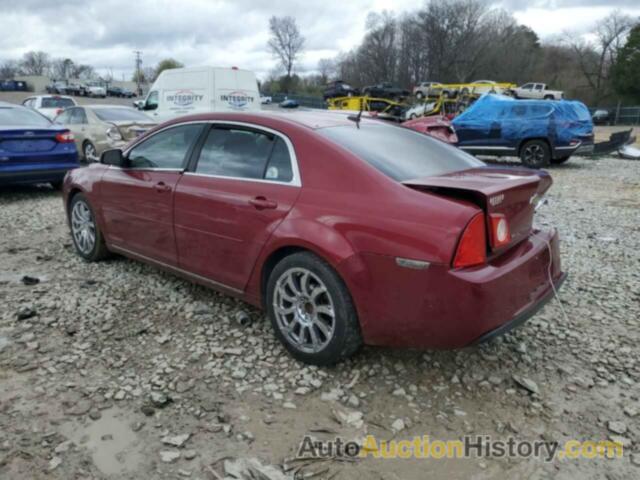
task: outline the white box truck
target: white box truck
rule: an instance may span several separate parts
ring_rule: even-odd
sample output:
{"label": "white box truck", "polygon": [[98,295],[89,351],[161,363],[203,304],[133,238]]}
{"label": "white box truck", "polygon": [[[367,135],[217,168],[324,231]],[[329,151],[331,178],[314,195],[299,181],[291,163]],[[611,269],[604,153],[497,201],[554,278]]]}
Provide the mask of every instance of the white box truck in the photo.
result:
{"label": "white box truck", "polygon": [[260,96],[256,76],[252,71],[239,69],[235,67],[228,68],[212,67],[190,67],[165,70],[158,77],[144,100],[134,103],[139,109],[143,110],[159,123],[177,117],[192,114],[225,111],[251,111],[260,110]]}

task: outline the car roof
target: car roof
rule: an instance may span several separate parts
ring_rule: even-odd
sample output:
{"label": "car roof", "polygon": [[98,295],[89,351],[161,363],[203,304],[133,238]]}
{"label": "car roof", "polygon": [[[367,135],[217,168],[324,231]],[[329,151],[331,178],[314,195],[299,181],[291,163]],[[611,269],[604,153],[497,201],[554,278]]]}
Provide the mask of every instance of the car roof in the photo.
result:
{"label": "car roof", "polygon": [[74,100],[73,97],[64,95],[52,94],[47,94],[43,95],[34,95],[28,98],[62,98]]}
{"label": "car roof", "polygon": [[132,109],[134,108],[126,105],[110,104],[86,104],[84,105],[79,105],[80,107],[84,107],[94,109],[112,108],[123,109]]}
{"label": "car roof", "polygon": [[[257,112],[235,112],[231,113],[223,112],[199,114],[182,117],[173,120],[167,123],[173,124],[177,124],[190,121],[205,121],[209,120],[230,121],[235,121],[251,123],[261,122],[259,120],[278,120],[315,130],[323,128],[341,126],[353,126],[355,129],[355,122],[347,118],[357,114],[352,111],[346,111],[345,112],[320,110],[302,109],[295,111],[288,111],[264,110]],[[363,115],[361,119],[362,123],[382,124],[380,120],[369,118]]]}

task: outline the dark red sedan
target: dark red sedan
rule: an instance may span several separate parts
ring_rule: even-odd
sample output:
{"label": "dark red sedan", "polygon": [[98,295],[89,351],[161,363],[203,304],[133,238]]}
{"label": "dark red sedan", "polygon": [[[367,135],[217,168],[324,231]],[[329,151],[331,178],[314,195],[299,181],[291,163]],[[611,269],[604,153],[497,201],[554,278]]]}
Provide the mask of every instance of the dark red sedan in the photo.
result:
{"label": "dark red sedan", "polygon": [[534,230],[532,222],[537,202],[552,183],[545,171],[491,168],[456,148],[412,130],[375,120],[350,118],[326,112],[211,114],[178,118],[148,132],[124,149],[105,152],[100,163],[68,173],[64,183],[64,199],[75,249],[85,260],[96,261],[113,252],[147,262],[267,309],[276,334],[293,356],[307,363],[330,364],[352,355],[362,344],[438,348],[462,347],[506,331],[529,317],[550,298],[565,276],[561,271],[556,230]]}

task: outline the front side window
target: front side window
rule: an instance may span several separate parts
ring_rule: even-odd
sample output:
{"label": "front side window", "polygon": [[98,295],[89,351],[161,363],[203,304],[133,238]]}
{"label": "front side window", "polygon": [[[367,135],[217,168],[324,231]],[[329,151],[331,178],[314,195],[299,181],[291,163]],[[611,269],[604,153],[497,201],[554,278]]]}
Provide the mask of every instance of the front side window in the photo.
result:
{"label": "front side window", "polygon": [[529,83],[524,85],[520,88],[525,89],[532,89],[533,84],[531,84]]}
{"label": "front side window", "polygon": [[198,136],[202,128],[202,124],[192,124],[170,128],[154,135],[132,149],[128,155],[129,166],[133,168],[166,169],[175,169],[179,170],[183,168],[186,156],[190,148]]}
{"label": "front side window", "polygon": [[400,182],[428,176],[440,175],[482,166],[486,164],[459,149],[408,128],[390,125],[366,123],[362,122],[359,129],[354,125],[322,128],[315,130],[341,147],[345,148],[389,177]]}
{"label": "front side window", "polygon": [[273,181],[290,182],[293,177],[292,166],[288,148],[283,139],[276,135],[269,134],[255,131],[229,128],[212,128],[202,148],[196,169],[197,173],[219,176],[252,179],[264,179]]}
{"label": "front side window", "polygon": [[158,108],[158,93],[157,91],[153,91],[151,92],[150,92],[147,98],[144,106],[144,110],[154,110]]}

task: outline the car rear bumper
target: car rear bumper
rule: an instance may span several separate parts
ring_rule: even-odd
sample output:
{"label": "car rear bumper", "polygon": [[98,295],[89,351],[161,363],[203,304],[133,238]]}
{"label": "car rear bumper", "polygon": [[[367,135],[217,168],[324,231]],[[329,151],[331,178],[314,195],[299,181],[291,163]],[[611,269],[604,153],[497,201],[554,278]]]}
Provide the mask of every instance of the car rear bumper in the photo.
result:
{"label": "car rear bumper", "polygon": [[[347,282],[357,308],[365,343],[375,345],[449,349],[463,347],[504,332],[522,323],[536,312],[549,300],[564,278],[560,265],[558,236],[555,230],[537,232],[485,265],[455,271],[447,265],[430,265],[421,271],[397,266],[395,258],[380,255],[360,254],[360,263],[350,259],[341,268],[354,270],[352,280]],[[343,277],[350,274],[341,270]]]}
{"label": "car rear bumper", "polygon": [[19,184],[27,184],[53,182],[62,181],[67,172],[79,166],[76,162],[70,164],[51,166],[52,165],[8,170],[0,170],[0,185]]}

